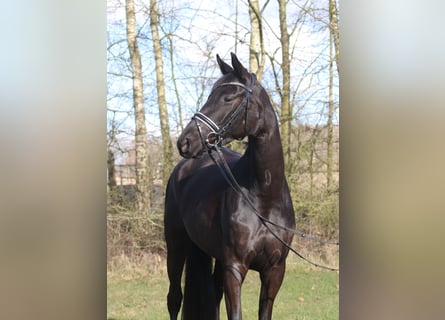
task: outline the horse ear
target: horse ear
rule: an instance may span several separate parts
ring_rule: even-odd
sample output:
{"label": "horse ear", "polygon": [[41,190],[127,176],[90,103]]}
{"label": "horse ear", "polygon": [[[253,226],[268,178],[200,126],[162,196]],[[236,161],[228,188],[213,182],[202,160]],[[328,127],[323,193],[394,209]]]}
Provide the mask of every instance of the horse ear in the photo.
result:
{"label": "horse ear", "polygon": [[218,54],[216,56],[218,64],[223,75],[224,75],[233,71],[233,68],[222,60]]}
{"label": "horse ear", "polygon": [[236,55],[233,53],[231,53],[232,63],[233,68],[238,78],[247,82],[250,78],[249,72],[247,70],[241,63],[238,59]]}

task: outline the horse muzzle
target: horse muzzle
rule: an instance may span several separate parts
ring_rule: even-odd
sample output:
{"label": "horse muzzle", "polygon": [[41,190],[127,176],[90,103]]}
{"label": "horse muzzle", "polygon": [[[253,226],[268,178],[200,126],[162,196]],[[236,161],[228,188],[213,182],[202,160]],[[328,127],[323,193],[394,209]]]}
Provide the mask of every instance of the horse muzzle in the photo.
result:
{"label": "horse muzzle", "polygon": [[202,154],[204,150],[199,136],[194,137],[194,134],[187,132],[190,130],[185,130],[180,136],[177,141],[177,148],[180,155],[185,158],[199,158]]}

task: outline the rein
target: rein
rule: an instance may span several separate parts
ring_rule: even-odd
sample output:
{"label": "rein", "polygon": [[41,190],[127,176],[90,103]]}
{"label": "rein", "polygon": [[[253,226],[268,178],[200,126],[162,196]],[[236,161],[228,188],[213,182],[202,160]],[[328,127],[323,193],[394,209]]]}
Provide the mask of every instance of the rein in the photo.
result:
{"label": "rein", "polygon": [[[300,231],[280,225],[262,216],[252,201],[237,182],[220,148],[223,139],[223,135],[230,127],[245,107],[245,132],[247,132],[247,112],[254,85],[254,77],[251,73],[251,83],[249,87],[237,82],[231,82],[222,84],[215,89],[221,86],[239,86],[246,90],[247,94],[243,101],[220,126],[207,116],[198,111],[192,118],[195,122],[203,145],[207,151],[210,157],[220,170],[224,178],[231,188],[241,195],[242,197],[269,232],[286,247],[292,252],[305,261],[317,267],[333,271],[337,271],[340,269],[324,266],[316,263],[309,260],[289,245],[282,239],[271,229],[270,225],[281,229],[301,237],[324,244],[339,245],[339,242],[332,242],[314,237]],[[209,128],[210,132],[204,140],[200,124],[200,122]],[[215,158],[211,152],[215,149],[218,159]]]}
{"label": "rein", "polygon": [[256,208],[254,204],[238,183],[232,173],[223,155],[221,150],[217,144],[212,148],[216,151],[219,161],[212,155],[212,149],[208,149],[208,154],[220,170],[224,178],[233,189],[242,196],[242,197],[250,207],[255,215],[260,219],[263,224],[273,236],[292,252],[305,261],[317,267],[332,271],[337,271],[340,269],[321,265],[309,260],[289,245],[274,232],[270,227],[271,225],[289,232],[304,238],[326,244],[339,245],[339,242],[329,242],[325,240],[310,236],[297,230],[288,228],[280,225],[262,216]]}

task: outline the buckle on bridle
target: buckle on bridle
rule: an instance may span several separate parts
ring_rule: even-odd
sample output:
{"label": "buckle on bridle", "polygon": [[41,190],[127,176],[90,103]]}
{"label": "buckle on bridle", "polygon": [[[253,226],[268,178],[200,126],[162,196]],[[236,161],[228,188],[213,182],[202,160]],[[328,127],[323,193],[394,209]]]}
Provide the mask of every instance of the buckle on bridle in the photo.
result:
{"label": "buckle on bridle", "polygon": [[[205,141],[206,144],[208,149],[211,149],[215,147],[220,145],[222,141],[222,137],[219,133],[215,132],[209,132]],[[213,140],[213,142],[210,141]]]}

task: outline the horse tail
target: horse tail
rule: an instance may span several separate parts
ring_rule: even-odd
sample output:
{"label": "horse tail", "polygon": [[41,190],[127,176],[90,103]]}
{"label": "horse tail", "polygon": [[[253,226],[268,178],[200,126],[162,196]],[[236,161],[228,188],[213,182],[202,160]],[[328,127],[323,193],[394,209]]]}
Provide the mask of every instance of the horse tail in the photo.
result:
{"label": "horse tail", "polygon": [[183,308],[183,320],[213,320],[218,318],[217,302],[215,284],[212,275],[212,258],[206,254],[194,244],[193,244],[188,255],[186,265],[185,282]]}

